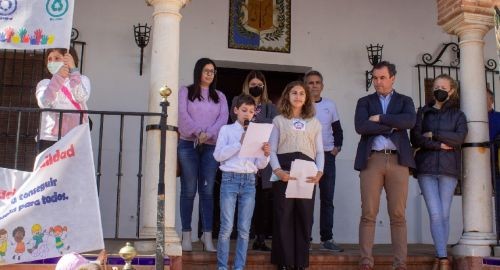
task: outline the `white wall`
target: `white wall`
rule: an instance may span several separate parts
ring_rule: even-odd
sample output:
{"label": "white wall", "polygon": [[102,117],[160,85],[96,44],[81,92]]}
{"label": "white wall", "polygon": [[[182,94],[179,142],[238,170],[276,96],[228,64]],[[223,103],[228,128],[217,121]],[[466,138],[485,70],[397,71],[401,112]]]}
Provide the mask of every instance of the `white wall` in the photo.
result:
{"label": "white wall", "polygon": [[[180,50],[180,85],[191,83],[193,65],[199,57],[209,57],[215,60],[312,67],[322,72],[325,78],[325,88],[324,95],[333,99],[337,102],[344,131],[344,145],[337,159],[337,182],[335,200],[335,214],[334,235],[337,241],[343,243],[355,243],[359,240],[357,231],[360,212],[360,201],[358,173],[353,170],[355,151],[359,137],[354,131],[353,116],[357,99],[365,95],[365,72],[369,67],[365,46],[371,43],[384,44],[383,59],[396,63],[398,72],[395,86],[396,90],[417,100],[418,96],[417,74],[414,65],[419,62],[423,52],[435,53],[442,42],[456,41],[455,37],[445,34],[437,24],[436,0],[413,1],[409,0],[347,1],[329,0],[292,1],[291,54],[228,49],[227,45],[229,0],[192,0],[182,11]],[[152,46],[147,46],[143,77],[138,76],[139,48],[135,45],[132,34],[132,25],[138,22],[151,22],[152,8],[145,5],[143,1],[127,0],[87,0],[76,2],[75,26],[80,30],[82,40],[87,42],[85,65],[86,73],[92,80],[94,91],[88,105],[94,109],[131,110],[146,111],[149,85],[149,50]],[[409,242],[430,242],[429,231],[421,228],[426,212],[417,183],[411,178],[407,210]],[[390,243],[389,221],[383,198],[380,210],[376,239],[378,243]],[[461,216],[456,215],[459,204],[454,203],[451,242],[457,241],[462,225]],[[490,31],[486,37],[485,52],[488,58],[496,59],[494,32]],[[315,221],[314,238],[318,240],[318,221]],[[112,223],[106,222],[105,231],[112,229]],[[107,205],[115,202],[106,200],[100,200]],[[197,214],[193,214],[193,222],[197,222]],[[126,233],[133,232],[134,228],[126,229]],[[133,176],[129,176],[129,182],[133,184]]]}
{"label": "white wall", "polygon": [[90,78],[94,90],[88,104],[92,109],[99,110],[134,111],[145,111],[147,107],[149,88],[149,69],[150,45],[145,49],[145,62],[143,68],[143,76],[139,76],[140,49],[134,42],[133,25],[147,23],[152,25],[152,8],[147,6],[144,1],[124,0],[83,0],[75,2],[74,26],[80,31],[79,39],[87,43],[85,51],[85,74]]}
{"label": "white wall", "polygon": [[[134,42],[133,26],[138,23],[151,25],[152,19],[152,8],[147,6],[144,1],[128,0],[83,0],[75,2],[74,27],[78,29],[80,33],[79,40],[86,42],[84,61],[84,73],[91,79],[92,87],[92,93],[88,103],[89,108],[93,110],[120,111],[147,111],[150,73],[150,45],[146,48],[144,57],[143,76],[139,76],[140,49]],[[137,192],[139,117],[125,118],[122,177],[120,215],[120,237],[135,237],[135,232]],[[116,201],[116,194],[118,175],[119,116],[105,118],[104,138],[102,159],[103,163],[100,196],[101,212],[105,237],[114,237]],[[98,117],[92,116],[94,120],[94,128],[92,132],[92,138],[96,165],[98,146]]]}

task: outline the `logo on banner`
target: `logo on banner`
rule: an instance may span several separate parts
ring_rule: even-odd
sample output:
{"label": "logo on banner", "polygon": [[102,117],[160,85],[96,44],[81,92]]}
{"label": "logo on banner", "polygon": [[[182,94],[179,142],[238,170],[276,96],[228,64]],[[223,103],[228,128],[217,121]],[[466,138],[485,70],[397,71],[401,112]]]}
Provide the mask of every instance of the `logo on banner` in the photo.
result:
{"label": "logo on banner", "polygon": [[46,5],[46,10],[49,15],[55,18],[58,18],[66,14],[66,11],[67,13],[69,7],[68,0],[47,0]]}
{"label": "logo on banner", "polygon": [[16,11],[17,7],[17,0],[0,0],[0,20],[12,20],[12,19],[11,15]]}

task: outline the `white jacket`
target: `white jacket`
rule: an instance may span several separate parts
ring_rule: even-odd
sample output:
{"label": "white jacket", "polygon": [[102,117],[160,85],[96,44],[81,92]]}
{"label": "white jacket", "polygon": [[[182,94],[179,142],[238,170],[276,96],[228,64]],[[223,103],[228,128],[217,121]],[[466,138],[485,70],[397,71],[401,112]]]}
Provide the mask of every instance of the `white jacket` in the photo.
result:
{"label": "white jacket", "polygon": [[[36,88],[36,96],[39,107],[44,108],[75,110],[77,109],[62,91],[64,85],[70,92],[74,101],[80,104],[82,111],[87,109],[86,101],[89,99],[91,89],[89,79],[78,72],[72,72],[69,78],[63,78],[57,74],[53,75],[52,79],[45,79],[39,82]],[[41,125],[40,140],[57,141],[59,130],[59,118],[60,114],[56,112],[43,112],[41,119]],[[73,128],[80,124],[80,114],[74,113],[64,113],[62,123],[61,136],[63,136]],[[82,123],[88,122],[88,116],[84,114]]]}

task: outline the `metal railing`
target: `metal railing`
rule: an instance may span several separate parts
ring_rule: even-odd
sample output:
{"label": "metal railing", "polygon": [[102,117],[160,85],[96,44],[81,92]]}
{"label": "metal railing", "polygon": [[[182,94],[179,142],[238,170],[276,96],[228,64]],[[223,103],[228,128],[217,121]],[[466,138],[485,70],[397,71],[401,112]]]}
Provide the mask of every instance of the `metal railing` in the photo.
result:
{"label": "metal railing", "polygon": [[[128,202],[135,197],[135,238],[139,238],[140,221],[141,211],[140,207],[141,197],[141,187],[143,179],[143,163],[144,135],[146,131],[146,121],[153,116],[160,129],[166,131],[167,129],[166,123],[162,124],[159,120],[166,121],[166,105],[162,101],[163,113],[84,110],[86,111],[11,107],[0,107],[0,167],[4,167],[31,171],[36,156],[39,150],[39,142],[35,142],[41,122],[42,112],[52,112],[59,113],[60,125],[65,113],[80,113],[80,123],[86,113],[93,122],[93,128],[91,133],[94,152],[97,186],[101,203],[101,211],[103,218],[103,225],[114,223],[112,237],[105,237],[105,239],[134,239],[134,237],[124,237],[120,236],[121,222],[124,218],[121,207],[125,202],[121,200],[126,196]],[[114,210],[103,210],[103,202],[110,203],[114,199]],[[135,194],[122,194],[124,189],[135,191]],[[165,154],[165,143],[162,141],[161,152]],[[109,186],[103,194],[102,186]],[[132,175],[132,169],[136,167],[136,172]],[[110,212],[114,212],[110,221]]]}
{"label": "metal railing", "polygon": [[[432,82],[434,78],[442,74],[448,74],[460,84],[460,49],[458,43],[452,42],[442,44],[439,52],[434,56],[429,53],[424,53],[421,57],[420,63],[418,63],[415,67],[417,71],[418,81],[418,106],[421,107],[429,101],[433,99],[432,94]],[[485,61],[484,69],[485,67],[485,81],[492,91],[496,94],[496,77],[500,73],[497,69],[497,62],[493,59],[489,59]],[[444,53],[448,50],[452,55],[451,59],[446,59],[445,54]],[[448,60],[449,64],[445,64],[445,60]]]}

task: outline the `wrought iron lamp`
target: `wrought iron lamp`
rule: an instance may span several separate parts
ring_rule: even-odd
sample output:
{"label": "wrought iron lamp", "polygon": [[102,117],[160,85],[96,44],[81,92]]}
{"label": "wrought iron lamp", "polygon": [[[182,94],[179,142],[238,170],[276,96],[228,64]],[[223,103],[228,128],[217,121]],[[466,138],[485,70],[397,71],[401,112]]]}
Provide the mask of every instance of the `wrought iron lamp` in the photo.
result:
{"label": "wrought iron lamp", "polygon": [[[369,63],[373,66],[382,61],[382,55],[383,45],[381,45],[377,43],[376,45],[370,44],[369,46],[365,46],[367,50]],[[366,81],[366,91],[368,91],[372,83],[372,72],[371,70],[369,71],[365,71]]]}
{"label": "wrought iron lamp", "polygon": [[140,47],[141,51],[140,62],[140,74],[142,77],[143,58],[144,48],[148,45],[150,36],[151,26],[148,26],[147,23],[145,25],[141,25],[139,22],[138,25],[134,25],[134,33],[136,45]]}

